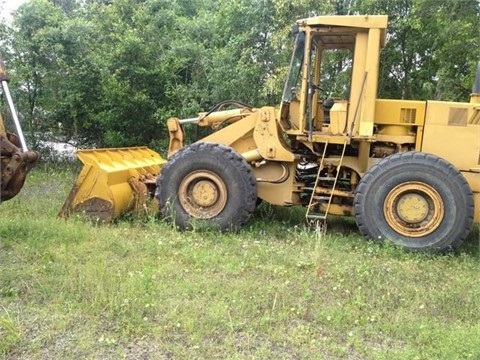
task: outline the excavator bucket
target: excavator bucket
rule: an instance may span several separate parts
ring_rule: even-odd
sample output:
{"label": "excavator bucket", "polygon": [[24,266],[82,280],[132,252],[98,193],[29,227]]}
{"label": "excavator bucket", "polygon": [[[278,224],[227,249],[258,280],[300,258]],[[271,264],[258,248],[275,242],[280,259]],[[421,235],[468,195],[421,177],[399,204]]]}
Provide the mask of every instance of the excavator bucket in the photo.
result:
{"label": "excavator bucket", "polygon": [[131,210],[141,212],[146,206],[147,199],[153,196],[155,189],[155,182],[161,168],[166,161],[156,152],[146,147],[131,147],[129,148],[95,149],[91,150],[80,150],[76,152],[77,157],[84,165],[59,214],[63,217],[67,217],[72,213],[82,213],[91,219],[104,222],[109,222],[123,213]]}
{"label": "excavator bucket", "polygon": [[0,113],[0,202],[6,201],[11,199],[17,195],[23,187],[27,174],[36,164],[41,156],[38,152],[28,150],[21,126],[10,93],[8,85],[9,78],[3,60],[0,55],[0,84],[3,96],[6,98],[10,112],[16,127],[16,134],[8,132],[2,115]]}
{"label": "excavator bucket", "polygon": [[32,151],[21,151],[18,138],[15,134],[3,132],[1,128],[3,128],[3,120],[0,115],[0,189],[0,202],[6,201],[11,199],[17,195],[23,187],[28,172],[35,166],[39,159],[39,153]]}

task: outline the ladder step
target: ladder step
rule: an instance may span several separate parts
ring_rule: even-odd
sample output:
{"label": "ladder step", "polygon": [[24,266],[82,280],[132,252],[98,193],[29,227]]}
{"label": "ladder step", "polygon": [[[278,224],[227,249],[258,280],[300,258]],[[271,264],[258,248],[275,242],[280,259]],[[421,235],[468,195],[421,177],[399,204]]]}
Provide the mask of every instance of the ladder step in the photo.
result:
{"label": "ladder step", "polygon": [[330,197],[328,196],[312,196],[312,199],[316,200],[325,201],[329,201]]}
{"label": "ladder step", "polygon": [[340,163],[342,159],[339,157],[337,158],[326,158],[323,160],[324,162],[333,163]]}
{"label": "ladder step", "polygon": [[[307,210],[306,218],[310,220],[311,219],[315,219],[326,220],[329,210],[330,205],[334,196],[338,182],[342,182],[339,169],[342,163],[344,157],[345,151],[347,144],[347,140],[345,140],[341,156],[332,158],[326,157],[327,149],[328,145],[328,141],[325,143],[321,160],[318,169],[315,182],[313,188],[309,187],[304,189],[312,191],[310,197],[310,201]],[[332,182],[332,188],[329,196],[321,195],[316,195],[315,190],[319,183],[325,181]],[[325,163],[331,163],[337,167],[337,172],[335,177],[328,176],[324,177],[320,176],[321,171],[323,171]],[[324,213],[310,214],[311,207],[314,205],[314,201],[318,203],[316,205],[320,205],[319,203],[326,204],[326,208]]]}
{"label": "ladder step", "polygon": [[322,215],[318,215],[310,214],[307,216],[307,219],[318,219],[325,220],[327,216],[327,214]]}
{"label": "ladder step", "polygon": [[318,181],[331,181],[331,182],[335,181],[335,177],[318,177]]}

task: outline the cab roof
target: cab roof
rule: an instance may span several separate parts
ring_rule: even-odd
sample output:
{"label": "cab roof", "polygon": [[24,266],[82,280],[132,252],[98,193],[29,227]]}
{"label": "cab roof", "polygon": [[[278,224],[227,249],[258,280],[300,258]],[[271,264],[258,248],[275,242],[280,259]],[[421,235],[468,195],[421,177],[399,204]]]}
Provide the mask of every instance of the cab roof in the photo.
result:
{"label": "cab roof", "polygon": [[319,16],[297,20],[297,24],[301,29],[308,27],[315,29],[320,35],[324,44],[328,46],[328,44],[332,45],[349,47],[354,45],[355,39],[355,34],[361,32],[367,32],[371,29],[380,29],[381,42],[382,46],[385,42],[388,19],[387,15],[333,15],[331,16]]}

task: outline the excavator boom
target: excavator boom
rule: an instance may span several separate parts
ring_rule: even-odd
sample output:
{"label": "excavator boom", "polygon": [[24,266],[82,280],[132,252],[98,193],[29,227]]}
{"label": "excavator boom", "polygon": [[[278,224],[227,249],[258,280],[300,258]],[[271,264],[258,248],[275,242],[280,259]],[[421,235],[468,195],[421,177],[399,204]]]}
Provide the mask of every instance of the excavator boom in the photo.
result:
{"label": "excavator boom", "polygon": [[9,80],[3,60],[0,58],[0,79],[2,91],[7,101],[16,129],[16,133],[8,133],[2,116],[0,114],[0,164],[1,168],[0,181],[0,202],[12,199],[19,193],[23,186],[28,173],[35,165],[38,161],[40,156],[38,152],[28,150],[21,126],[8,88],[8,80]]}

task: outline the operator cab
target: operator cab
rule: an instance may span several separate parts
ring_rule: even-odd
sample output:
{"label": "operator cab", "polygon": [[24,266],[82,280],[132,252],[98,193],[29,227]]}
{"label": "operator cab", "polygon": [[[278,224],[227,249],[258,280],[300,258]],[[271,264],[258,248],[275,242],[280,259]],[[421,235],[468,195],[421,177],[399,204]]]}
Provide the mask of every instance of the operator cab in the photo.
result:
{"label": "operator cab", "polygon": [[[384,45],[387,16],[323,16],[299,21],[296,28],[295,44],[288,75],[283,92],[280,114],[280,124],[287,134],[294,135],[299,139],[306,138],[310,141],[324,141],[325,137],[338,137],[339,142],[343,142],[346,137],[361,136],[371,136],[373,131],[373,121],[376,96],[380,47]],[[366,126],[360,126],[364,121]]]}

